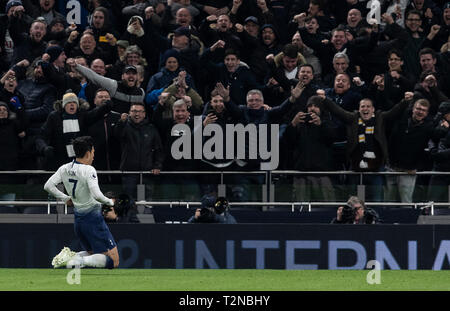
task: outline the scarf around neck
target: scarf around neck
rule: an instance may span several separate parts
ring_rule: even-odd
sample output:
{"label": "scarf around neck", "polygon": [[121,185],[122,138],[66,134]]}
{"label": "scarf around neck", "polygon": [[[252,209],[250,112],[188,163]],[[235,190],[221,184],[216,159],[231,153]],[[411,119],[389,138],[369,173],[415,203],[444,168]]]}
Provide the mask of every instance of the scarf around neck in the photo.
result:
{"label": "scarf around neck", "polygon": [[358,120],[358,139],[359,145],[362,151],[362,158],[359,164],[359,168],[363,169],[367,169],[369,167],[368,162],[369,158],[371,160],[376,159],[375,148],[374,136],[375,124],[375,116],[374,115],[367,121],[363,121],[361,117]]}
{"label": "scarf around neck", "polygon": [[72,141],[74,139],[77,137],[80,130],[78,119],[78,114],[68,114],[64,112],[62,116],[63,122],[63,138],[66,148],[68,158],[75,157],[75,153],[73,148]]}

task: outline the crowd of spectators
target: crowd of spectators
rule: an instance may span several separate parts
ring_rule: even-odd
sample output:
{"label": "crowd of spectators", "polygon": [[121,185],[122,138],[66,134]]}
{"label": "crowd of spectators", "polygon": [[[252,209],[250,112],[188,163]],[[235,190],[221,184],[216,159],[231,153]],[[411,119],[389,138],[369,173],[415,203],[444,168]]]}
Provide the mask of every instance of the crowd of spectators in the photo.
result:
{"label": "crowd of spectators", "polygon": [[[80,0],[83,19],[80,24],[67,24],[65,1],[47,0],[0,0],[0,146],[0,170],[34,169],[53,170],[73,158],[72,138],[88,134],[95,138],[95,167],[99,170],[147,171],[154,173],[145,181],[150,197],[156,180],[172,186],[162,191],[187,199],[198,197],[211,191],[211,184],[219,182],[210,176],[158,176],[160,171],[224,170],[253,171],[262,159],[200,159],[194,155],[190,158],[176,159],[171,151],[172,143],[187,132],[172,130],[173,126],[183,124],[194,135],[194,116],[202,116],[204,126],[214,123],[223,129],[229,124],[280,124],[280,158],[278,169],[309,171],[351,170],[361,172],[395,171],[406,173],[398,176],[365,175],[364,184],[375,185],[367,200],[390,200],[397,190],[403,202],[412,202],[415,184],[430,184],[428,198],[435,201],[448,199],[447,192],[450,176],[437,175],[421,180],[414,173],[421,170],[450,171],[450,2],[437,0],[380,0],[380,14],[371,14],[369,1],[357,0],[110,0]],[[301,176],[293,178],[293,199],[300,201],[334,199],[335,179],[325,176]],[[239,177],[230,199],[250,199],[251,193],[246,186],[261,182],[257,179]],[[123,175],[122,182],[125,193],[136,199],[138,175]]]}

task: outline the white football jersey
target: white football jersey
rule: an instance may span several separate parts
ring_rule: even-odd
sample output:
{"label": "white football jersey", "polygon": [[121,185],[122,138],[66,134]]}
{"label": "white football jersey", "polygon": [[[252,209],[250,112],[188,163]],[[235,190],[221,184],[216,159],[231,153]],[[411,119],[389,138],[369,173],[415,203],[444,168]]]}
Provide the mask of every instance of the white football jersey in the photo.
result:
{"label": "white football jersey", "polygon": [[[75,209],[79,212],[87,212],[99,203],[112,206],[114,204],[112,200],[104,196],[99,187],[97,174],[95,168],[92,166],[73,161],[73,162],[62,165],[48,180],[43,188],[57,199],[67,202],[70,198],[72,201]],[[68,195],[65,194],[56,187],[61,182],[63,183]]]}

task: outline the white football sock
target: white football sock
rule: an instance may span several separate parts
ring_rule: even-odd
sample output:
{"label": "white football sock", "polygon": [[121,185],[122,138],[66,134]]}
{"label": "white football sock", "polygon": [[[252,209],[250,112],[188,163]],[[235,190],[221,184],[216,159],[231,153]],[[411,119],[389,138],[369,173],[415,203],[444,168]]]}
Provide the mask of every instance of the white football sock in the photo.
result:
{"label": "white football sock", "polygon": [[84,265],[90,267],[100,268],[104,268],[106,265],[107,260],[107,256],[103,254],[92,254],[94,255],[86,256],[82,257]]}
{"label": "white football sock", "polygon": [[85,251],[82,251],[78,252],[75,254],[81,257],[89,256],[90,255],[89,252]]}

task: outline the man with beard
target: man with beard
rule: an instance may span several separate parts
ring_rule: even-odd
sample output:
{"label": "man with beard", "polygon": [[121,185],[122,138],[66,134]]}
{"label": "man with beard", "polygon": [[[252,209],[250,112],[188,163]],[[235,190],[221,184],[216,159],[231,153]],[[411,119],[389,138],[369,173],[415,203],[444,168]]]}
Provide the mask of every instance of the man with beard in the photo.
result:
{"label": "man with beard", "polygon": [[[289,124],[290,122],[295,116],[299,111],[306,112],[306,106],[308,98],[316,94],[316,90],[319,89],[317,85],[313,83],[314,75],[314,70],[312,66],[308,64],[306,64],[299,66],[297,76],[298,82],[302,82],[304,88],[299,97],[295,101],[290,109],[283,118],[283,124]],[[282,131],[279,132],[282,133]]]}
{"label": "man with beard", "polygon": [[53,40],[57,42],[58,45],[63,46],[69,35],[70,31],[76,27],[72,25],[66,29],[65,26],[66,22],[64,18],[58,17],[53,19],[51,23],[49,24],[45,38],[46,41],[49,42]]}
{"label": "man with beard", "polygon": [[137,70],[135,66],[129,65],[124,68],[121,81],[117,81],[100,75],[90,69],[77,64],[74,68],[78,71],[90,81],[97,85],[106,89],[110,93],[114,103],[114,111],[121,113],[127,113],[130,109],[131,104],[136,103],[144,103],[145,91],[141,88],[136,86],[138,82],[137,75]]}
{"label": "man with beard", "polygon": [[[114,65],[108,67],[107,74],[108,77],[120,81],[123,70],[127,65],[137,66],[140,65],[147,69],[147,60],[143,56],[143,51],[139,46],[135,45],[129,45],[125,50],[123,61],[118,60]],[[148,73],[146,69],[145,81],[149,78],[147,75]]]}
{"label": "man with beard", "polygon": [[9,33],[14,43],[13,64],[15,64],[25,59],[30,63],[31,63],[37,58],[44,54],[47,44],[43,39],[46,34],[47,30],[47,24],[42,20],[35,20],[31,25],[29,30],[29,34],[25,33],[20,33],[16,32],[20,29],[20,17],[12,16],[10,20],[9,29]]}
{"label": "man with beard", "polygon": [[283,46],[280,44],[278,36],[277,31],[274,25],[270,24],[266,24],[262,26],[261,25],[260,34],[260,35],[262,42],[266,49],[276,55],[279,51],[280,52]]}
{"label": "man with beard", "polygon": [[[286,146],[282,151],[288,159],[286,169],[290,169],[302,171],[329,171],[334,169],[332,146],[334,140],[335,132],[327,120],[322,114],[322,98],[316,95],[308,98],[307,112],[300,111],[289,124],[285,132]],[[314,200],[325,201],[334,201],[335,199],[333,187],[329,176],[298,175],[293,177],[293,195],[292,199],[297,202],[306,202]]]}

